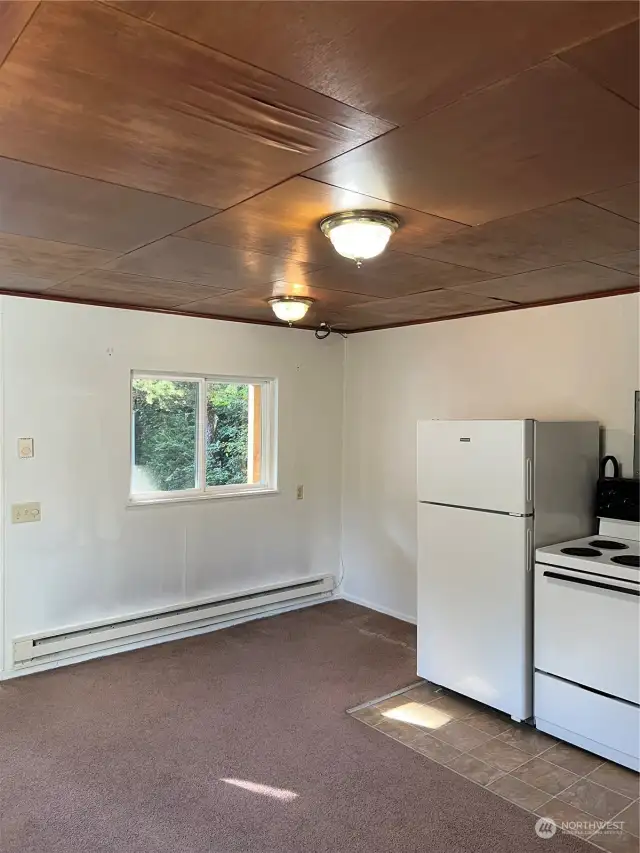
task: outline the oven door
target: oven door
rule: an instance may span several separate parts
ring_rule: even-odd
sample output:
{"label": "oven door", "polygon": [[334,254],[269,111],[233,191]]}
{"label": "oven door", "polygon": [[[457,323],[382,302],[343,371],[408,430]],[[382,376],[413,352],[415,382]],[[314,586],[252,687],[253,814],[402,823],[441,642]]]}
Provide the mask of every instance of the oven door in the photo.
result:
{"label": "oven door", "polygon": [[575,570],[537,563],[535,571],[534,669],[637,704],[639,700],[640,662],[639,647],[640,625],[640,584]]}

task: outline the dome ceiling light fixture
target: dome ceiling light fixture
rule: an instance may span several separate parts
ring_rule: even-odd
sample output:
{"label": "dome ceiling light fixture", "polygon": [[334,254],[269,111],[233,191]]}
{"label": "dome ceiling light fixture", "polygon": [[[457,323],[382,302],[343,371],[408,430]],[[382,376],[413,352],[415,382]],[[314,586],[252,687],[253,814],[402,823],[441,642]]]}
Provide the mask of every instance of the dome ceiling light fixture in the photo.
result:
{"label": "dome ceiling light fixture", "polygon": [[326,217],[320,221],[319,226],[322,232],[331,242],[335,250],[341,255],[356,262],[359,268],[363,261],[375,257],[383,252],[387,245],[391,236],[400,226],[400,220],[392,214],[373,210],[358,210],[336,213]]}
{"label": "dome ceiling light fixture", "polygon": [[288,323],[290,325],[304,318],[310,306],[314,303],[314,299],[306,297],[287,295],[279,295],[267,300],[277,318]]}

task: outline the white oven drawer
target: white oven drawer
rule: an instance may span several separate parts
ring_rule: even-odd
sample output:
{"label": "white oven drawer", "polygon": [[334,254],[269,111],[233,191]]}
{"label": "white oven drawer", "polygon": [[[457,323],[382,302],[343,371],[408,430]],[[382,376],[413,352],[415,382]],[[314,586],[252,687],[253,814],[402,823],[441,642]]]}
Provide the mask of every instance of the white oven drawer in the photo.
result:
{"label": "white oven drawer", "polygon": [[640,708],[623,701],[603,696],[553,677],[536,672],[534,683],[534,712],[537,728],[603,756],[637,770],[638,766],[640,735]]}
{"label": "white oven drawer", "polygon": [[534,664],[536,669],[634,703],[639,704],[640,660],[639,646],[640,626],[640,600],[638,584],[544,564],[535,563]]}

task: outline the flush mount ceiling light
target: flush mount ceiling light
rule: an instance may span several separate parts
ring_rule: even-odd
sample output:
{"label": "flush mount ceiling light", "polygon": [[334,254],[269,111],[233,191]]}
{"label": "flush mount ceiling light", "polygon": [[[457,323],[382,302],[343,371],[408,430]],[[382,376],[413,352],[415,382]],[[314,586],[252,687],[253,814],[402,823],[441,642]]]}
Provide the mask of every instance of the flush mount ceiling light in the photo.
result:
{"label": "flush mount ceiling light", "polygon": [[270,298],[268,302],[277,318],[291,324],[303,319],[314,300],[307,297],[291,296],[283,295]]}
{"label": "flush mount ceiling light", "polygon": [[355,260],[358,266],[365,260],[375,257],[384,251],[391,236],[398,228],[400,224],[399,220],[394,216],[385,212],[363,210],[337,213],[324,218],[319,224],[321,230],[328,238],[337,252],[344,257]]}

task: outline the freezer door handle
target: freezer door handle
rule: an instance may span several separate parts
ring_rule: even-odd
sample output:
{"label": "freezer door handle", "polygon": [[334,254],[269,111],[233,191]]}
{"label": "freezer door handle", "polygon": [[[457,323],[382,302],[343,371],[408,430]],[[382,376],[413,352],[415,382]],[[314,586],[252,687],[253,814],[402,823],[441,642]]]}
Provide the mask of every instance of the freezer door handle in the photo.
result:
{"label": "freezer door handle", "polygon": [[545,571],[542,576],[567,582],[618,592],[634,596],[640,596],[640,591],[633,589],[624,588],[601,582],[580,578],[576,578],[553,572]]}
{"label": "freezer door handle", "polygon": [[532,572],[533,554],[532,530],[529,526],[526,532],[526,548],[527,572]]}

